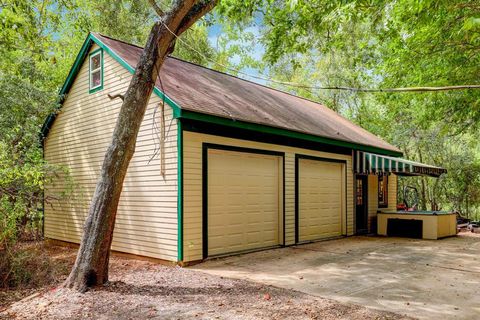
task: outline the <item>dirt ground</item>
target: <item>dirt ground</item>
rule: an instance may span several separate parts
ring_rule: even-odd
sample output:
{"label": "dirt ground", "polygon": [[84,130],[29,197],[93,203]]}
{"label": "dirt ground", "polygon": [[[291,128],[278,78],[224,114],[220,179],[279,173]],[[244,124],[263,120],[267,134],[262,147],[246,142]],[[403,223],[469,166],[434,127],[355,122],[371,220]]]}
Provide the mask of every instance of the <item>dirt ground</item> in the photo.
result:
{"label": "dirt ground", "polygon": [[[178,267],[169,267],[148,262],[116,257],[111,257],[111,281],[107,286],[91,290],[84,294],[77,293],[67,289],[46,286],[33,295],[10,305],[0,314],[0,318],[13,319],[198,319],[408,319],[408,317],[396,314],[368,309],[361,306],[336,302],[332,300],[312,296],[296,291],[259,284],[245,280],[237,280]],[[62,253],[63,258],[72,260],[75,250],[62,248],[57,251]],[[66,254],[65,249],[71,253]]]}

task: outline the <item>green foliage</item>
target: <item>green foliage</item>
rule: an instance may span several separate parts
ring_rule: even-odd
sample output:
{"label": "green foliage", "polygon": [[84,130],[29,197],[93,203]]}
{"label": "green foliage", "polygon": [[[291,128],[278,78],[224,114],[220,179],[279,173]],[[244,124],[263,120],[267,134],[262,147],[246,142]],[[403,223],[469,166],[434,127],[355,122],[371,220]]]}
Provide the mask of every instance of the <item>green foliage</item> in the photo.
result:
{"label": "green foliage", "polygon": [[75,30],[68,30],[77,34],[83,38],[91,31],[99,32],[105,35],[138,45],[143,46],[145,43],[151,27],[156,17],[155,13],[151,8],[148,1],[135,1],[125,0],[115,1],[101,0],[97,1],[82,0],[75,1],[77,9],[66,12],[69,21],[77,20]]}
{"label": "green foliage", "polygon": [[41,226],[41,206],[43,187],[46,178],[55,172],[66,171],[60,168],[54,168],[45,163],[39,143],[39,133],[40,125],[45,118],[55,107],[55,95],[46,91],[39,89],[26,80],[14,75],[5,74],[0,72],[0,127],[0,248],[7,248],[14,244],[21,232],[33,232]]}
{"label": "green foliage", "polygon": [[184,60],[202,65],[208,65],[210,60],[216,60],[217,53],[210,45],[208,41],[208,32],[206,24],[197,24],[182,34],[181,41],[177,41],[173,55]]}

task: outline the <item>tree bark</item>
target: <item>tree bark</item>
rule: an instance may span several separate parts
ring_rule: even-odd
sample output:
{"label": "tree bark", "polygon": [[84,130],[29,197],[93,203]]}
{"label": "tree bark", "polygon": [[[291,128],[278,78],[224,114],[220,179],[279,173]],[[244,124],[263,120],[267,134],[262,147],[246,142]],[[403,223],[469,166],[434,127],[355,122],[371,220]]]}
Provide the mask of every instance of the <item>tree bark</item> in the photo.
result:
{"label": "tree bark", "polygon": [[108,279],[108,272],[109,258],[118,203],[129,163],[134,154],[137,135],[160,69],[167,55],[173,51],[176,38],[173,32],[178,36],[209,11],[216,5],[217,0],[176,0],[171,10],[163,15],[153,26],[126,94],[118,116],[111,143],[106,152],[99,179],[90,205],[89,212],[84,228],[84,232],[74,267],[63,286],[83,292],[89,287],[106,283]]}

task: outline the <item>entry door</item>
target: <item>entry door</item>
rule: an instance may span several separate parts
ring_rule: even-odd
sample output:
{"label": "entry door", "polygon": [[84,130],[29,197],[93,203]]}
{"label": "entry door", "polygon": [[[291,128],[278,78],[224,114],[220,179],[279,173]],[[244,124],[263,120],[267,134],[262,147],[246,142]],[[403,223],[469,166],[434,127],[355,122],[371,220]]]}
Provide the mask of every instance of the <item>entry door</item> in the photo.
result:
{"label": "entry door", "polygon": [[279,245],[280,210],[281,196],[281,157],[273,155],[212,149],[208,149],[208,251],[206,255],[211,256],[269,247]]}
{"label": "entry door", "polygon": [[367,186],[368,179],[368,175],[358,175],[356,178],[356,230],[357,234],[360,233],[367,233],[368,229],[368,201],[367,197],[368,193],[368,184]]}

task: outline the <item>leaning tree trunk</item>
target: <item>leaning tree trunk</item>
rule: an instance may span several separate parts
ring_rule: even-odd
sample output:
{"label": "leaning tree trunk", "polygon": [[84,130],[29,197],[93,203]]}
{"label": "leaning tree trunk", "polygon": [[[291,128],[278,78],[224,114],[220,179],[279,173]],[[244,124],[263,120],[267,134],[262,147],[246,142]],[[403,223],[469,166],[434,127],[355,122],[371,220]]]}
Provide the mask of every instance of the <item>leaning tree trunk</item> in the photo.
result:
{"label": "leaning tree trunk", "polygon": [[153,26],[126,94],[115,126],[112,141],[106,152],[99,179],[90,205],[89,212],[84,228],[84,232],[74,267],[64,285],[82,292],[91,286],[105,284],[108,280],[108,271],[109,257],[118,203],[129,163],[134,153],[137,136],[152,92],[160,69],[166,57],[173,49],[176,38],[172,33],[179,35],[188,28],[216,5],[216,1],[176,0],[170,11],[164,14],[155,4],[154,8],[161,17]]}

